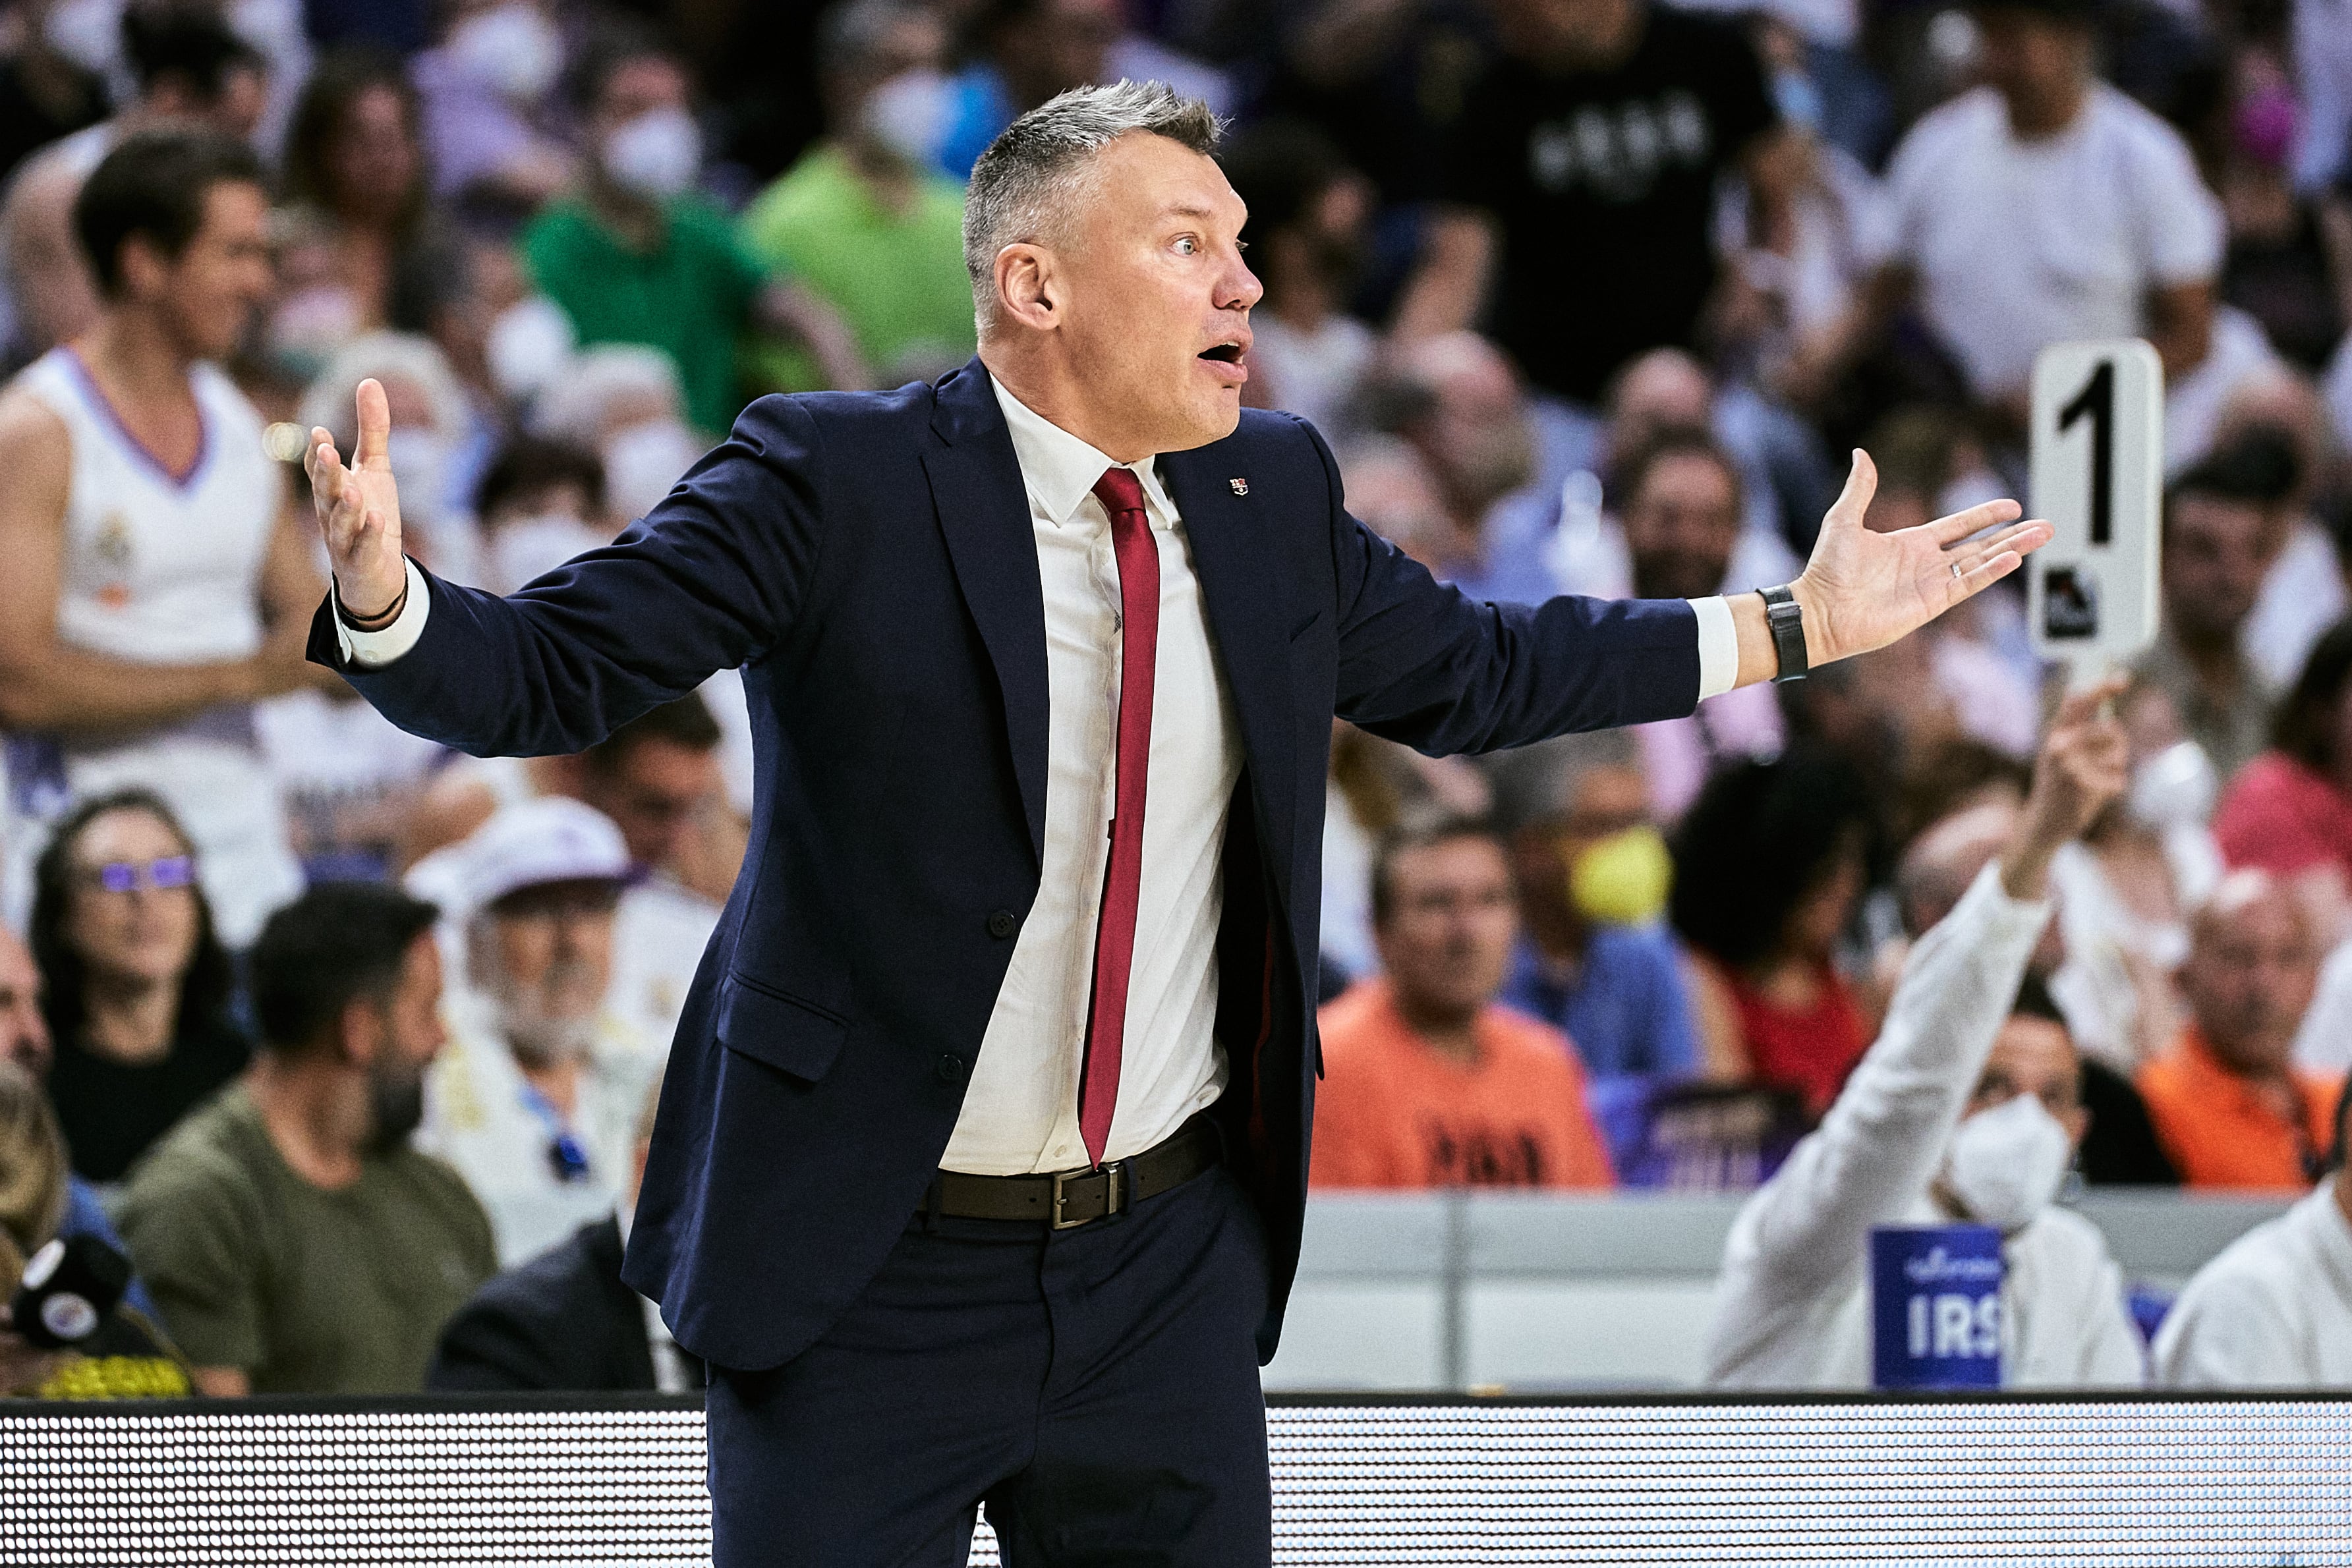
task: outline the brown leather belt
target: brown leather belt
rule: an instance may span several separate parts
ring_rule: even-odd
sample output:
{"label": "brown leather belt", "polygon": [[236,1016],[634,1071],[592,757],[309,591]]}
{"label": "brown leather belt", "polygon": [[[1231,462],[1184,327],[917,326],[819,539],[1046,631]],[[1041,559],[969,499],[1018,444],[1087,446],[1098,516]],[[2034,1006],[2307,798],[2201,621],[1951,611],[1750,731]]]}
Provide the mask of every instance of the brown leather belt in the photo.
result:
{"label": "brown leather belt", "polygon": [[1043,1175],[992,1176],[940,1170],[927,1198],[926,1213],[971,1218],[1043,1221],[1055,1229],[1068,1229],[1124,1211],[1133,1204],[1175,1187],[1216,1166],[1222,1157],[1222,1136],[1207,1112],[1192,1115],[1174,1134],[1150,1149],[1108,1165]]}

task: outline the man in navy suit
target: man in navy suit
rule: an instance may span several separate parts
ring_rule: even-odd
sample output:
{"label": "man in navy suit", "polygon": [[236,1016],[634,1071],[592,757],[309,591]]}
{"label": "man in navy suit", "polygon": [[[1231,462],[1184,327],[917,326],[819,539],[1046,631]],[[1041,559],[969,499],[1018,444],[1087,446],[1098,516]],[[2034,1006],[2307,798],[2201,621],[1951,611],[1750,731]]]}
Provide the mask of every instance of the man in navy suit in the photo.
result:
{"label": "man in navy suit", "polygon": [[1873,479],[1862,455],[1804,575],[1787,590],[1731,600],[1485,605],[1444,587],[1348,516],[1325,444],[1296,418],[1240,409],[1257,286],[1239,254],[1244,211],[1213,160],[1214,118],[1160,86],[1067,93],[1013,124],[975,169],[965,223],[981,354],[934,387],[761,400],[648,517],[506,600],[436,580],[403,558],[382,391],[363,383],[352,465],[317,430],[308,463],[337,579],[312,645],[396,723],[476,754],[573,753],[723,667],[744,669],[759,775],[749,854],[679,1026],[626,1260],[628,1282],[658,1301],[681,1345],[709,1362],[709,1472],[719,1564],[961,1564],[982,1501],[1013,1564],[1265,1564],[1271,1546],[1260,1363],[1272,1354],[1298,1249],[1313,1092],[1318,847],[1331,717],[1440,754],[1687,714],[1701,695],[1885,644],[2005,573],[2049,535],[2004,501],[1893,536],[1861,528]]}

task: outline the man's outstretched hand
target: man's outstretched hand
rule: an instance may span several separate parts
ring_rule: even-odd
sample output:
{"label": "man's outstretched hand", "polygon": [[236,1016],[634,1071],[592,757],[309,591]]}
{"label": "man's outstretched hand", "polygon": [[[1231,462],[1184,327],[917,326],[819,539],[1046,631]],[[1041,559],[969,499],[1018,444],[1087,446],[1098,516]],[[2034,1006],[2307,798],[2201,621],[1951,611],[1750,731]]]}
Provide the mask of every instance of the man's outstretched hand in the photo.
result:
{"label": "man's outstretched hand", "polygon": [[346,468],[327,429],[313,427],[305,462],[341,607],[349,618],[363,625],[388,620],[406,587],[397,492],[387,453],[390,421],[388,402],[382,385],[373,378],[360,382],[357,391],[357,436],[352,463]]}
{"label": "man's outstretched hand", "polygon": [[[2012,499],[1992,500],[1926,524],[1890,533],[1873,533],[1863,522],[1876,486],[1875,465],[1857,448],[1846,486],[1823,520],[1810,562],[1790,588],[1803,612],[1809,664],[1820,664],[1873,651],[1897,641],[2018,568],[2025,555],[2051,541],[2054,529],[2044,520],[2017,521],[2022,510]],[[1743,674],[1749,638],[1742,636]]]}

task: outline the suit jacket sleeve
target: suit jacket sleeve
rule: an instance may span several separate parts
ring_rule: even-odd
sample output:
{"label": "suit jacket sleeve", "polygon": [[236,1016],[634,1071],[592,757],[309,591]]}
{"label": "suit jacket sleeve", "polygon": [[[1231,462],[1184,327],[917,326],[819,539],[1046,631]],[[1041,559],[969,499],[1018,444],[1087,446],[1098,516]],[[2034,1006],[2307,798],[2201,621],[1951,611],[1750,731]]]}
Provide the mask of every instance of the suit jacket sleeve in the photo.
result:
{"label": "suit jacket sleeve", "polygon": [[1339,653],[1336,713],[1364,729],[1433,755],[1486,751],[1530,744],[1569,731],[1602,728],[1687,716],[1696,706],[1699,678],[1696,616],[1685,601],[1607,601],[1564,595],[1535,606],[1482,602],[1434,580],[1427,570],[1344,511],[1337,467],[1319,434],[1308,428],[1331,485]]}
{"label": "suit jacket sleeve", "polygon": [[808,591],[819,539],[820,440],[812,415],[793,399],[770,397],[746,410],[728,440],[702,459],[667,500],[608,547],[588,552],[505,598],[428,577],[431,610],[419,643],[397,660],[372,670],[341,660],[329,601],[314,617],[309,648],[312,660],[336,669],[400,727],[478,756],[576,754],[642,712],[693,689],[714,672],[756,660],[783,635]]}

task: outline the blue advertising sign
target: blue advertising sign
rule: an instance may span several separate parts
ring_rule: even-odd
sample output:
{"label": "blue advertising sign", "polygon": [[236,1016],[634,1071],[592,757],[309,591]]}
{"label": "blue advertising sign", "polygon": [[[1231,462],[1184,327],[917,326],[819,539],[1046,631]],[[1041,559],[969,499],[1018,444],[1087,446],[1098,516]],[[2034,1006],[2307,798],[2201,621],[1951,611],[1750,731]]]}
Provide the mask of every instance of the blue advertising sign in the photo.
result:
{"label": "blue advertising sign", "polygon": [[1973,1223],[1874,1228],[1871,1237],[1871,1304],[1874,1337],[1873,1382],[1878,1389],[1998,1388],[2001,1381],[2001,1290],[2005,1270],[2000,1230]]}

